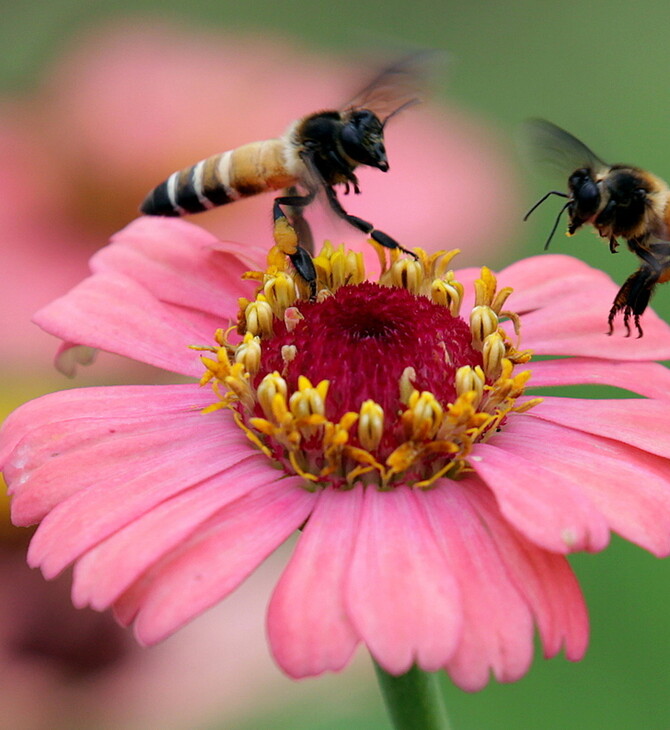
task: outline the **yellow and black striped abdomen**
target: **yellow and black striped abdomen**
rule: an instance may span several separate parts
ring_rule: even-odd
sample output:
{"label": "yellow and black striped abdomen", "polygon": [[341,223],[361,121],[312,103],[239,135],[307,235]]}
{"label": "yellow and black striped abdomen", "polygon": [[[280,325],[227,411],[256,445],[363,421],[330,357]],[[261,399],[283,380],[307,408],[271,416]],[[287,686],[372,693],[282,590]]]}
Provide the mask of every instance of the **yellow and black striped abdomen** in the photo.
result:
{"label": "yellow and black striped abdomen", "polygon": [[173,174],[149,193],[141,207],[141,212],[148,215],[179,216],[200,212],[269,190],[277,190],[297,183],[297,178],[286,170],[284,152],[285,140],[273,139],[249,144],[208,158]]}

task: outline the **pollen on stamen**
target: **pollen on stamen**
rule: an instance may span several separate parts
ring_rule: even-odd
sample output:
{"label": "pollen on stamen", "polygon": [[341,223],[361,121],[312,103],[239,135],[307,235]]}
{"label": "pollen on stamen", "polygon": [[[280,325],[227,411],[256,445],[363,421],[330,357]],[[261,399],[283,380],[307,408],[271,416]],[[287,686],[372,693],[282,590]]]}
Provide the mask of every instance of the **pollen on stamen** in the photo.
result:
{"label": "pollen on stamen", "polygon": [[267,272],[251,272],[245,277],[260,282],[255,300],[241,300],[238,327],[243,342],[234,346],[219,332],[216,349],[217,358],[202,357],[207,372],[203,382],[211,382],[224,407],[233,410],[235,419],[253,443],[286,472],[303,476],[309,489],[326,486],[347,487],[358,481],[388,489],[399,483],[428,489],[443,477],[454,477],[468,467],[467,459],[475,441],[487,439],[513,413],[534,406],[535,402],[516,405],[530,374],[513,372],[516,365],[530,359],[530,353],[517,350],[499,324],[500,316],[510,318],[518,330],[518,316],[501,310],[511,293],[511,288],[498,289],[494,274],[485,267],[475,285],[475,306],[467,320],[459,316],[465,291],[449,266],[455,252],[440,252],[430,255],[416,248],[416,259],[403,258],[398,251],[390,251],[390,266],[384,262],[378,282],[366,280],[361,255],[327,243],[313,261],[317,272],[316,292],[307,290],[291,267],[272,255]]}

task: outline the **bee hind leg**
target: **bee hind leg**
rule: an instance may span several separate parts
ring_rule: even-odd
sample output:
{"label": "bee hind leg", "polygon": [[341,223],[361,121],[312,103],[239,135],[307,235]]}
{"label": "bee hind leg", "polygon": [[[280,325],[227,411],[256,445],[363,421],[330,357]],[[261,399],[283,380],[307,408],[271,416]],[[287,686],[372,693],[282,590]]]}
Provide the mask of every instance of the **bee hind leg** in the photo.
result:
{"label": "bee hind leg", "polygon": [[379,244],[390,249],[397,249],[417,259],[417,255],[410,250],[403,247],[389,235],[379,230],[375,229],[372,224],[356,216],[347,213],[341,205],[333,188],[329,186],[325,186],[328,202],[335,213],[349,224],[368,235]]}
{"label": "bee hind leg", "polygon": [[288,209],[288,217],[297,235],[300,246],[313,256],[314,252],[314,241],[310,225],[304,216],[304,207],[313,199],[309,196],[300,196],[296,188],[293,186],[287,189],[287,194],[284,198],[292,198],[301,201],[299,205],[293,205],[285,203],[280,203],[280,205],[286,205]]}
{"label": "bee hind leg", "polygon": [[647,307],[654,289],[659,277],[659,272],[644,264],[637,271],[630,275],[617,294],[609,314],[608,320],[609,330],[607,334],[611,335],[613,331],[613,323],[616,316],[619,312],[623,312],[623,319],[627,338],[631,333],[630,321],[632,317],[634,325],[638,333],[637,338],[643,337],[643,331],[639,319]]}
{"label": "bee hind leg", "polygon": [[[311,298],[316,297],[316,284],[317,276],[311,254],[313,243],[310,227],[302,214],[303,209],[314,197],[313,193],[305,196],[294,195],[284,196],[275,199],[273,207],[273,218],[274,222],[273,233],[276,247],[289,258],[301,278],[309,285]],[[292,211],[291,220],[285,213],[282,206],[290,207]],[[303,241],[302,235],[308,240]]]}

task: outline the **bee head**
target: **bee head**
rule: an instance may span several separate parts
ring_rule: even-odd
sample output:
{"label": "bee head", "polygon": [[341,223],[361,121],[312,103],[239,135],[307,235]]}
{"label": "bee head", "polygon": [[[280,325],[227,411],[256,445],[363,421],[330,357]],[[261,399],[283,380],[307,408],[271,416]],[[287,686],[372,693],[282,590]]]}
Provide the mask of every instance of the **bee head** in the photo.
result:
{"label": "bee head", "polygon": [[597,213],[601,199],[600,189],[593,177],[592,171],[588,168],[583,168],[575,171],[569,178],[568,183],[571,201],[568,207],[570,222],[568,230],[571,235]]}
{"label": "bee head", "polygon": [[386,172],[389,168],[384,142],[382,121],[371,111],[366,109],[352,111],[344,125],[341,134],[341,144],[346,154],[357,163],[374,167]]}

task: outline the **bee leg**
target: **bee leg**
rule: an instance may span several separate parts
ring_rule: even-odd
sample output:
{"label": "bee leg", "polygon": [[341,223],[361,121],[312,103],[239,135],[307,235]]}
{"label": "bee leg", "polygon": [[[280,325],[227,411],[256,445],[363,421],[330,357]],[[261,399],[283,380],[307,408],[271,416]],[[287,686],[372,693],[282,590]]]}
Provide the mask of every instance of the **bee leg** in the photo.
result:
{"label": "bee leg", "polygon": [[614,236],[610,236],[609,241],[609,248],[611,253],[615,253],[619,252],[617,250],[619,243],[615,237]]}
{"label": "bee leg", "polygon": [[360,189],[358,179],[351,167],[339,154],[336,150],[329,150],[328,158],[332,164],[334,170],[348,181],[344,183],[345,187],[344,195],[348,195],[352,186],[355,194],[360,194]]}
{"label": "bee leg", "polygon": [[599,230],[603,228],[608,227],[613,223],[618,205],[618,202],[612,197],[600,213],[599,213],[594,222],[595,227]]}
{"label": "bee leg", "polygon": [[[303,211],[306,203],[301,205],[289,206],[289,214],[292,225],[296,232],[300,246],[312,255],[314,252],[314,241],[310,225],[304,216]],[[293,186],[287,189],[287,197],[298,198],[304,200],[304,196],[299,196],[296,188]]]}
{"label": "bee leg", "polygon": [[647,307],[654,289],[659,277],[660,272],[644,263],[640,268],[629,277],[620,289],[616,296],[608,317],[609,335],[613,333],[613,322],[616,315],[622,310],[627,337],[631,335],[630,320],[632,316],[639,338],[643,336],[643,331],[640,324],[639,319]]}
{"label": "bee leg", "polygon": [[315,299],[316,293],[317,276],[312,257],[304,248],[298,246],[294,254],[289,254],[289,258],[298,273],[307,283],[310,289],[310,299]]}
{"label": "bee leg", "polygon": [[274,199],[273,214],[274,223],[273,234],[277,248],[283,253],[288,256],[299,275],[309,284],[311,298],[316,297],[316,282],[317,276],[310,252],[300,245],[300,238],[294,226],[282,209],[282,205],[290,206],[301,211],[313,199],[314,193],[306,196],[285,196]]}
{"label": "bee leg", "polygon": [[417,255],[413,252],[401,246],[400,244],[387,234],[374,228],[372,224],[356,216],[347,213],[341,205],[332,187],[325,186],[328,202],[335,213],[349,224],[368,235],[379,244],[390,249],[397,249],[417,259]]}

